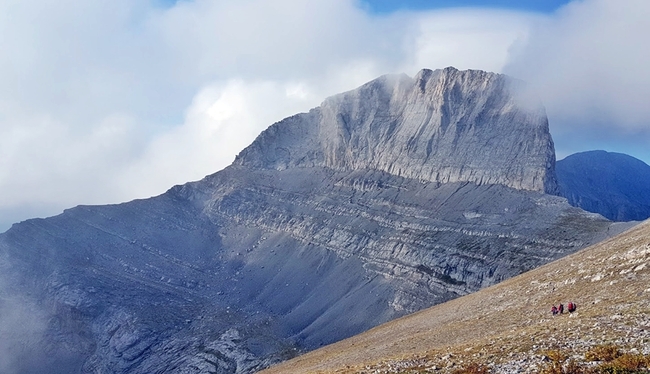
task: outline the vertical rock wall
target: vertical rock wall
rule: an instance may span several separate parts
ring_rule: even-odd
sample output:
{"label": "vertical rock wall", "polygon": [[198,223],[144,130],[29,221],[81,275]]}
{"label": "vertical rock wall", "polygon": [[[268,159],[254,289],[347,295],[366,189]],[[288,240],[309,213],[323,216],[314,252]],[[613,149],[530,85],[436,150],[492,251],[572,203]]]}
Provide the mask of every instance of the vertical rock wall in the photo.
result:
{"label": "vertical rock wall", "polygon": [[319,166],[348,171],[364,169],[380,170],[397,176],[438,183],[471,182],[479,185],[500,184],[511,188],[557,194],[554,147],[544,109],[540,104],[525,102],[523,83],[502,75],[473,70],[459,71],[453,68],[441,70],[422,70],[413,78],[403,75],[383,76],[354,90],[328,98],[321,106],[306,114],[301,114],[279,122],[266,131],[238,157],[236,164],[278,169]]}

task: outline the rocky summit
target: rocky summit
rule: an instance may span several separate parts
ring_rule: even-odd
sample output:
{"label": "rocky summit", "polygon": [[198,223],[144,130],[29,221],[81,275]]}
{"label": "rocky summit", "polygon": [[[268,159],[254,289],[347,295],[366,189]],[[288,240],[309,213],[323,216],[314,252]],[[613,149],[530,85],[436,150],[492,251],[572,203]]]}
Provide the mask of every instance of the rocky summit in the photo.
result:
{"label": "rocky summit", "polygon": [[268,129],[249,147],[240,154],[234,165],[281,170],[293,167],[323,167],[337,171],[376,170],[400,177],[438,183],[469,182],[479,185],[497,184],[517,189],[558,193],[555,175],[555,153],[543,106],[523,102],[523,83],[502,75],[473,70],[459,71],[453,68],[441,70],[422,70],[413,79],[405,75],[384,76],[349,92],[329,98],[319,107],[306,114],[300,114],[280,122]]}
{"label": "rocky summit", "polygon": [[117,205],[77,206],[58,216],[21,222],[0,236],[0,312],[6,317],[0,325],[0,371],[11,373],[252,373],[276,362],[353,335],[395,318],[478,290],[558,258],[619,232],[623,226],[569,205],[557,192],[554,151],[543,107],[522,96],[523,83],[498,74],[449,69],[420,71],[413,79],[403,75],[381,77],[354,90],[326,99],[320,107],[282,120],[268,128],[225,169],[198,181],[174,187],[161,196]]}

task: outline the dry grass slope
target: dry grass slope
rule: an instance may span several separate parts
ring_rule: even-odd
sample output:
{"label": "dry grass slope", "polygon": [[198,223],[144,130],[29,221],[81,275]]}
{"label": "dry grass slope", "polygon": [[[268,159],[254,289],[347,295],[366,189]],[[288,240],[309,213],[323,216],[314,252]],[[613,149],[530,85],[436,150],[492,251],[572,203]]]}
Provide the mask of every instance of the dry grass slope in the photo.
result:
{"label": "dry grass slope", "polygon": [[[593,353],[609,345],[629,354],[625,357],[650,355],[650,220],[618,236],[539,268],[475,293],[385,324],[359,335],[301,356],[264,371],[264,373],[370,373],[482,372],[503,373],[571,372],[577,364],[593,369],[600,362],[592,361]],[[577,312],[551,316],[550,306],[563,302],[565,306],[570,301],[577,302]]]}

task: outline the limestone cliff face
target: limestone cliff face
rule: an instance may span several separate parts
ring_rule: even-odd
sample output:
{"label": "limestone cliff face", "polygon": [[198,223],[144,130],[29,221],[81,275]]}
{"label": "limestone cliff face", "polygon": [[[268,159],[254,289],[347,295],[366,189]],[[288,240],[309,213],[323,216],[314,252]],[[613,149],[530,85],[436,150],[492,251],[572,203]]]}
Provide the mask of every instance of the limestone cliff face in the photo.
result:
{"label": "limestone cliff face", "polygon": [[502,75],[473,70],[459,71],[453,68],[441,70],[422,70],[412,79],[405,75],[381,77],[354,90],[329,98],[319,107],[306,114],[301,114],[277,123],[266,131],[248,148],[239,155],[236,164],[275,169],[321,166],[341,171],[365,169],[380,170],[393,175],[430,182],[471,182],[479,185],[498,184],[513,188],[556,194],[555,154],[544,109],[540,104],[530,104],[519,97],[523,83]]}

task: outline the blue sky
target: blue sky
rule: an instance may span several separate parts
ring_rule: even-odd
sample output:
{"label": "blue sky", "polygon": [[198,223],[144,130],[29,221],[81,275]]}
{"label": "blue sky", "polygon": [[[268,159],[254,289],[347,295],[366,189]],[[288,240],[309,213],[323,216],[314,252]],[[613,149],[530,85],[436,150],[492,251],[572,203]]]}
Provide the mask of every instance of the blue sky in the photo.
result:
{"label": "blue sky", "polygon": [[[547,13],[554,11],[563,5],[569,3],[569,0],[360,0],[370,11],[380,14],[384,14],[402,10],[409,10],[416,11],[449,8],[468,7],[497,8],[518,10]],[[159,0],[166,6],[170,6],[177,3],[177,0]]]}
{"label": "blue sky", "polygon": [[56,214],[65,208],[81,204],[116,203],[160,194],[171,186],[199,179],[223,168],[266,127],[283,118],[319,105],[326,97],[356,87],[385,73],[415,74],[423,68],[479,69],[508,74],[524,80],[545,104],[559,159],[575,152],[597,149],[626,153],[650,163],[650,72],[650,49],[645,47],[650,30],[650,0],[625,0],[625,6],[613,0],[537,1],[421,1],[301,0],[111,0],[59,1],[53,0],[0,1],[0,165],[0,232],[19,220]]}
{"label": "blue sky", "polygon": [[409,0],[405,1],[385,0],[365,0],[364,3],[368,5],[371,10],[378,13],[389,13],[398,10],[422,10],[461,7],[477,7],[500,8],[549,13],[570,2],[566,0],[490,0],[485,1],[475,0],[460,0],[456,1],[444,0]]}

